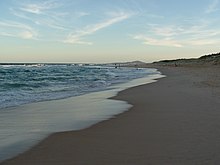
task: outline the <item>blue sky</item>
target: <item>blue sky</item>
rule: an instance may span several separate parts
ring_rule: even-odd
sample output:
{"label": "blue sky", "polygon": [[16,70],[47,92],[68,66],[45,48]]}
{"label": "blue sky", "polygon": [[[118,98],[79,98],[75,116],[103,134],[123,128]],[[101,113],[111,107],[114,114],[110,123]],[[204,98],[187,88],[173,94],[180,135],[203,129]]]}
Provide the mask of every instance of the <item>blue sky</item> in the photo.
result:
{"label": "blue sky", "polygon": [[106,62],[125,61],[140,60],[148,62],[164,59],[184,58],[195,57],[208,53],[219,52],[220,36],[220,0],[135,0],[61,0],[0,0],[0,62]]}

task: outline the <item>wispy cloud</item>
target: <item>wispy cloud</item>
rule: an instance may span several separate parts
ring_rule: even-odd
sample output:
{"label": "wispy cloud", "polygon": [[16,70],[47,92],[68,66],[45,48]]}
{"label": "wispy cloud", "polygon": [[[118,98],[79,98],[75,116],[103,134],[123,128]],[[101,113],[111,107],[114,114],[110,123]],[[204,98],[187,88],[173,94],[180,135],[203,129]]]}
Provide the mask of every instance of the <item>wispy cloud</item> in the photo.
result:
{"label": "wispy cloud", "polygon": [[219,43],[220,31],[216,29],[210,28],[210,25],[202,24],[198,24],[200,25],[193,25],[189,26],[183,25],[160,26],[155,25],[148,30],[148,33],[143,34],[131,35],[133,39],[142,41],[143,44],[149,45],[162,46],[177,47],[192,46],[196,46],[209,45]]}
{"label": "wispy cloud", "polygon": [[44,11],[56,8],[60,6],[60,4],[55,1],[51,0],[47,1],[46,1],[39,3],[41,2],[36,3],[24,4],[20,9],[20,10],[34,14],[43,14],[44,12]]}
{"label": "wispy cloud", "polygon": [[166,38],[160,39],[148,37],[144,35],[137,35],[133,36],[134,39],[143,41],[143,44],[157,46],[162,46],[177,47],[182,47],[184,46],[180,43],[177,42],[179,41],[173,40],[174,39],[168,37]]}
{"label": "wispy cloud", "polygon": [[[105,10],[102,8],[97,7],[97,11],[92,11],[86,7],[77,6],[81,4],[81,2],[76,2],[66,3],[71,1],[70,0],[66,1],[50,0],[46,0],[32,1],[32,0],[25,3],[19,1],[14,5],[12,5],[9,9],[12,20],[15,20],[10,22],[2,21],[0,25],[1,34],[1,35],[10,36],[26,39],[37,39],[43,41],[47,41],[49,37],[51,41],[73,44],[85,44],[89,45],[93,44],[93,41],[86,41],[86,37],[94,34],[99,31],[129,18],[136,13],[126,9],[126,7],[122,6],[116,8],[112,7]],[[76,8],[69,6],[69,4],[73,5],[74,4]],[[7,23],[8,29],[4,23]]]}
{"label": "wispy cloud", "polygon": [[86,26],[82,30],[71,32],[64,41],[64,43],[79,44],[92,44],[91,42],[87,42],[83,41],[83,38],[89,35],[91,35],[96,32],[100,30],[108,27],[112,25],[127,19],[132,15],[129,13],[127,13],[121,12],[116,15],[116,14],[117,13],[111,14],[115,16],[114,17],[106,20],[100,23],[95,24]]}
{"label": "wispy cloud", "polygon": [[20,38],[25,39],[37,39],[38,33],[31,27],[25,24],[19,23],[20,22],[6,21],[0,21],[0,28],[2,32],[1,31],[0,35],[4,36],[8,36]]}
{"label": "wispy cloud", "polygon": [[47,14],[45,13],[44,17],[32,17],[28,15],[27,14],[20,11],[16,11],[15,9],[10,9],[13,15],[22,19],[30,21],[30,22],[36,24],[34,25],[44,26],[52,29],[65,30],[69,30],[69,28],[63,25],[59,19],[58,21],[58,19],[63,16],[58,16],[58,13],[54,14],[53,16],[52,12],[50,16],[50,14],[45,15]]}
{"label": "wispy cloud", "polygon": [[49,0],[42,3],[37,2],[37,3],[22,4],[18,4],[18,6],[16,7],[12,7],[9,9],[11,14],[12,14],[17,17],[17,18],[22,19],[26,22],[27,21],[29,21],[29,23],[34,24],[42,28],[45,28],[50,29],[51,32],[55,30],[69,31],[72,29],[71,24],[72,24],[72,20],[76,21],[76,20],[81,18],[82,17],[89,16],[90,14],[89,12],[79,11],[68,11],[70,10],[64,11],[64,10],[67,6],[67,5],[63,3],[63,5],[60,0],[59,3],[55,0]]}
{"label": "wispy cloud", "polygon": [[176,38],[182,30],[183,29],[172,26],[168,26],[162,27],[158,25],[151,25],[150,23],[149,27],[150,26],[147,34],[143,34],[131,35],[131,36],[133,39],[142,41],[143,44],[147,45],[160,46],[177,47],[183,47],[183,44],[178,40]]}
{"label": "wispy cloud", "polygon": [[218,10],[219,0],[213,0],[212,2],[208,7],[205,12],[205,13],[209,14],[214,12]]}
{"label": "wispy cloud", "polygon": [[170,26],[166,26],[168,27],[164,27],[162,28],[160,27],[156,27],[152,29],[152,32],[160,36],[169,37],[171,37],[177,35],[180,31],[181,30],[177,28],[176,27],[174,31],[174,27]]}

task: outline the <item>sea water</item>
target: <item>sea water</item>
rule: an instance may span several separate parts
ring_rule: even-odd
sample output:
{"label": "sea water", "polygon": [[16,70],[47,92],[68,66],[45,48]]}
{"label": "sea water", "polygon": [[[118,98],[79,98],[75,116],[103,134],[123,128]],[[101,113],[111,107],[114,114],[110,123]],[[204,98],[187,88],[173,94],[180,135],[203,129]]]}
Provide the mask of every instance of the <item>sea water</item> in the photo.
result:
{"label": "sea water", "polygon": [[55,65],[1,65],[0,68],[0,161],[10,158],[26,150],[47,136],[52,133],[66,131],[84,129],[100,121],[106,120],[117,114],[121,113],[129,109],[130,105],[125,102],[107,99],[113,96],[123,89],[144,83],[154,82],[153,79],[162,77],[156,69],[119,68],[104,66]]}
{"label": "sea water", "polygon": [[103,90],[112,85],[119,83],[123,83],[133,79],[144,77],[147,74],[153,74],[152,70],[129,68],[117,68],[113,67],[93,66],[64,65],[0,65],[0,108],[4,108],[29,103],[50,100],[65,98],[85,94],[91,92]]}

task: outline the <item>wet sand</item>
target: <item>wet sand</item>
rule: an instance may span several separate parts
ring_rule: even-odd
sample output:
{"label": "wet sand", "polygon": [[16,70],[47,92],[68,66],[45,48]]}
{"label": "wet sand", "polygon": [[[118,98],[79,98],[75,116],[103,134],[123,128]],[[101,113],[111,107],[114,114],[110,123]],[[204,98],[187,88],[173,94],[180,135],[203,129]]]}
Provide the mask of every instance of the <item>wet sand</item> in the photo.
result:
{"label": "wet sand", "polygon": [[58,133],[53,134],[28,151],[10,160],[1,163],[1,165],[196,165],[211,165],[220,164],[220,67],[159,67],[160,72],[168,76],[154,83],[131,88],[120,92],[114,99],[124,100],[133,105],[130,110],[111,119],[97,124],[89,128],[83,130]]}

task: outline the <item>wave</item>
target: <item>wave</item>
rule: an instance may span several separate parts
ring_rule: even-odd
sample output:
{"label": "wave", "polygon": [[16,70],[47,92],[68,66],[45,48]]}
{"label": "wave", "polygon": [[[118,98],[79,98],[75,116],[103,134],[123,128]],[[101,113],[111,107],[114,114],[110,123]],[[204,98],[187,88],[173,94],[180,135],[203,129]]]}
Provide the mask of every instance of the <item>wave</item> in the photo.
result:
{"label": "wave", "polygon": [[0,108],[3,108],[12,106],[16,106],[21,104],[47,100],[59,99],[74,96],[80,95],[91,92],[96,91],[103,90],[114,84],[126,82],[133,79],[143,77],[150,73],[156,72],[152,70],[128,68],[117,68],[112,67],[92,66],[59,65],[27,65],[29,66],[21,65],[8,65],[1,67],[0,65],[0,97],[2,98],[0,101]]}

